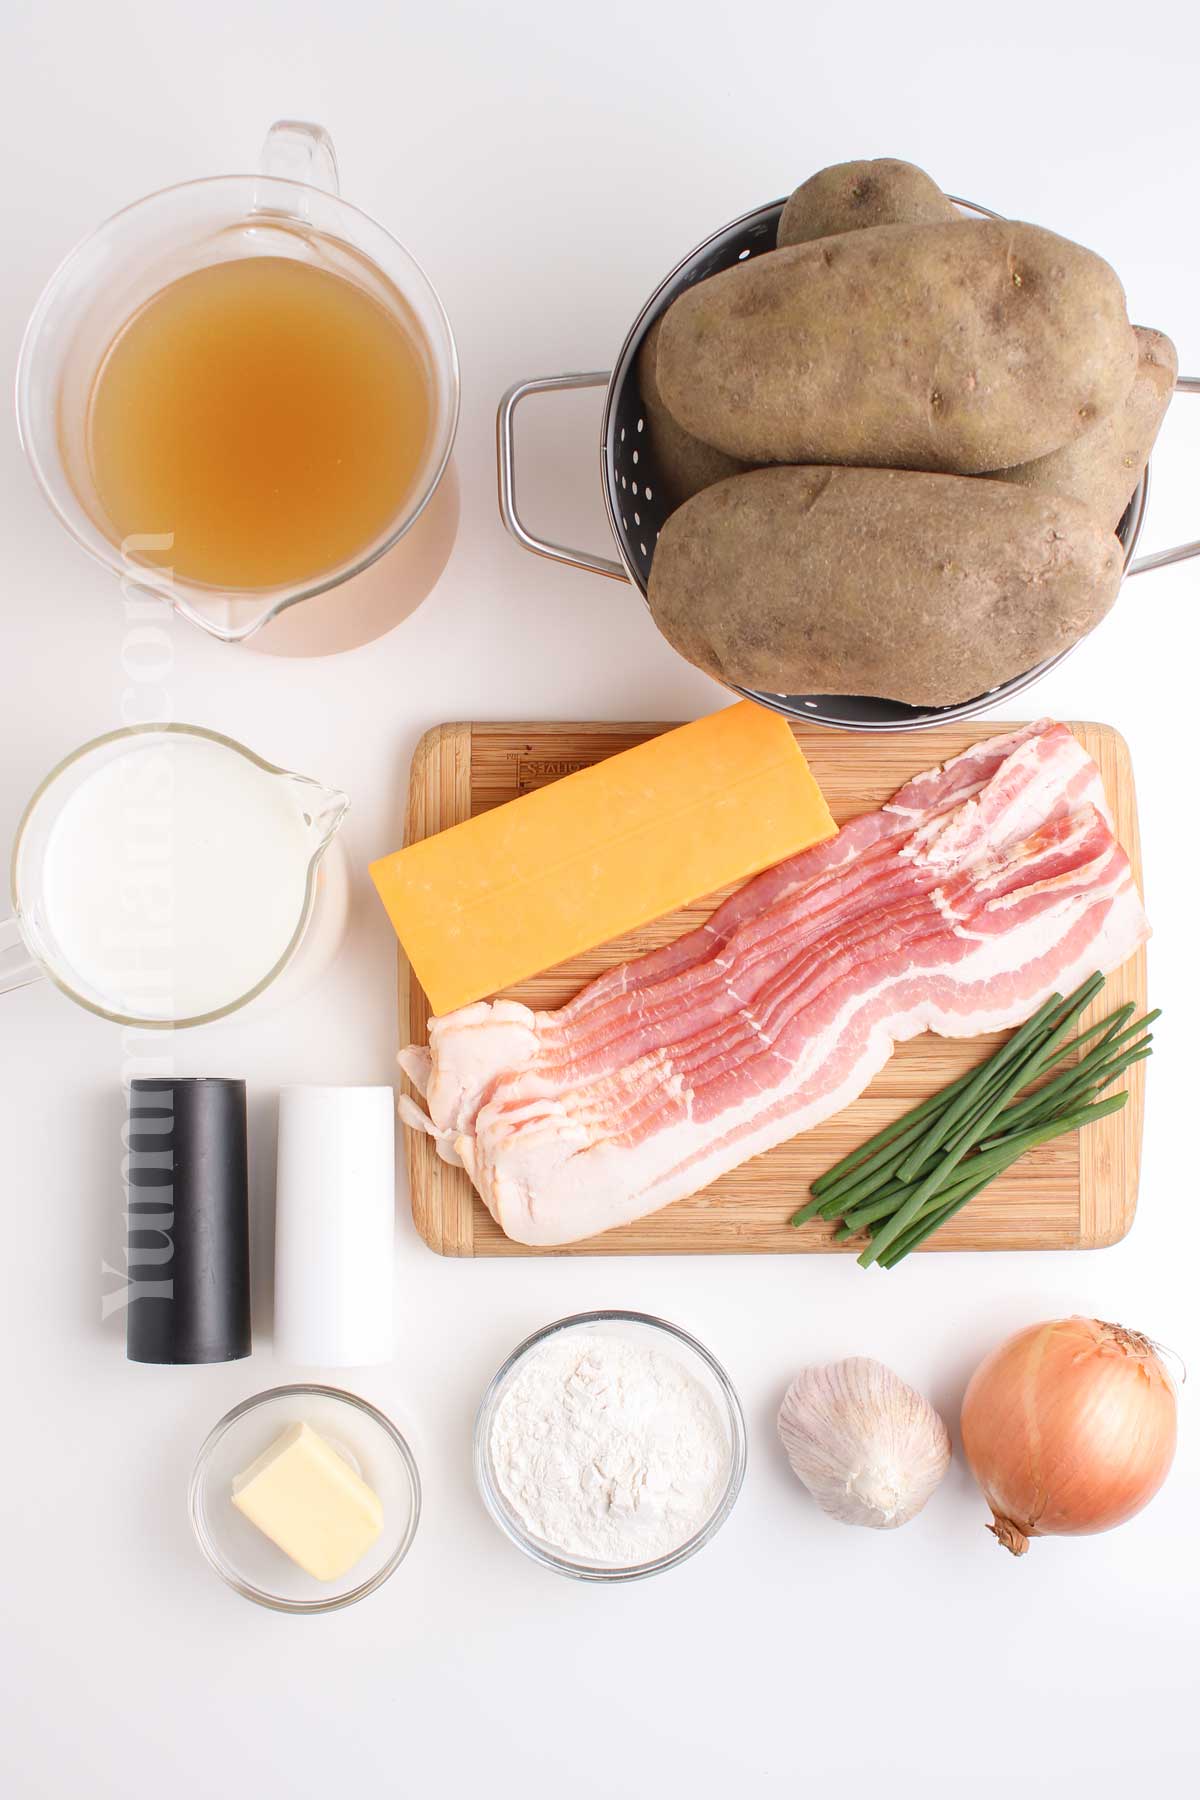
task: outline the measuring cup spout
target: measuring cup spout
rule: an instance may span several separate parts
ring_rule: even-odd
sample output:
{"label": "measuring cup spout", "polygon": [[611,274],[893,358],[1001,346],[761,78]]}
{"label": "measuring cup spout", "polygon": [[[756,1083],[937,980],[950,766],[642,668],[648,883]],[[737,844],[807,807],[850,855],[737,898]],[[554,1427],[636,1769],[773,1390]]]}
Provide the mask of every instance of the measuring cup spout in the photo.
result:
{"label": "measuring cup spout", "polygon": [[339,790],[317,786],[312,792],[310,804],[306,809],[306,815],[314,840],[314,847],[322,849],[327,846],[337,832],[350,805],[349,797]]}

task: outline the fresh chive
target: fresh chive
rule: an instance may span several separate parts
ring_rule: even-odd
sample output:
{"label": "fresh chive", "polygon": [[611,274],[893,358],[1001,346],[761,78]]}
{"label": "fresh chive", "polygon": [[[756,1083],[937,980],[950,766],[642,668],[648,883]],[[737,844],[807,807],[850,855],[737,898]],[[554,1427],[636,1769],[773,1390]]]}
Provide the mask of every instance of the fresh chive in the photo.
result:
{"label": "fresh chive", "polygon": [[816,1216],[821,1208],[821,1196],[814,1196],[802,1207],[792,1215],[789,1222],[792,1227],[800,1227]]}
{"label": "fresh chive", "polygon": [[[829,1200],[857,1185],[858,1179],[891,1163],[905,1142],[928,1135],[923,1121],[943,1110],[965,1087],[978,1085],[976,1104],[984,1103],[1003,1076],[1004,1065],[1021,1046],[1023,1035],[1035,1032],[1041,1022],[1049,1029],[1063,1018],[1064,1006],[1076,1013],[1086,1005],[1101,979],[1094,976],[1068,1002],[1053,994],[1036,1015],[987,1062],[972,1069],[883,1130],[823,1174],[812,1185],[812,1191]],[[1076,1037],[1076,1045],[1108,1027],[1107,1036],[1134,1010],[1131,1002],[1108,1018],[1093,1025]],[[920,1157],[925,1163],[936,1152],[937,1144],[921,1144]],[[876,1146],[883,1146],[867,1159],[866,1153]]]}
{"label": "fresh chive", "polygon": [[878,1266],[886,1270],[890,1270],[929,1237],[939,1230],[994,1178],[985,1177],[972,1186],[965,1194],[944,1206],[930,1217],[918,1221],[894,1244],[879,1258]]}
{"label": "fresh chive", "polygon": [[993,1073],[981,1089],[972,1107],[942,1144],[923,1147],[920,1162],[913,1172],[913,1179],[927,1174],[940,1158],[963,1142],[970,1144],[976,1135],[976,1128],[1008,1076],[1002,1068],[998,1073]]}
{"label": "fresh chive", "polygon": [[[896,1210],[897,1200],[903,1196],[897,1195],[881,1201],[868,1202],[843,1217],[842,1224],[849,1228],[849,1235],[855,1235],[865,1227],[874,1225],[879,1219],[888,1217]],[[902,1194],[911,1193],[913,1184],[905,1184]]]}
{"label": "fresh chive", "polygon": [[943,1109],[960,1089],[973,1077],[975,1071],[971,1070],[894,1121],[828,1169],[810,1185],[812,1194],[824,1195],[843,1180],[863,1173],[862,1161],[872,1153],[878,1153],[887,1148],[898,1148],[894,1141],[898,1133],[916,1127],[932,1113]]}
{"label": "fresh chive", "polygon": [[898,1183],[894,1189],[885,1194],[867,1199],[843,1215],[842,1222],[851,1225],[856,1231],[896,1212],[899,1203],[912,1193],[915,1183]]}
{"label": "fresh chive", "polygon": [[898,1241],[950,1181],[957,1167],[1009,1101],[1037,1071],[1059,1034],[1067,1031],[1075,1007],[1086,1003],[1087,984],[1065,1003],[1056,995],[1012,1038],[992,1064],[986,1066],[975,1093],[962,1096],[959,1106],[960,1117],[952,1134],[945,1129],[950,1114],[942,1115],[942,1131],[934,1130],[921,1152],[906,1159],[898,1173],[915,1183],[887,1218],[879,1218],[868,1244],[859,1257],[860,1266],[870,1267],[887,1247]]}
{"label": "fresh chive", "polygon": [[[1120,1046],[1139,1049],[1152,1043],[1152,1034],[1139,1035],[1162,1014],[1157,1008],[1142,1020],[1123,1030],[1115,1029],[1119,1019],[1113,1014],[1114,1024],[1091,1052],[1028,1096],[1004,1116],[1008,1122],[1015,1122],[1045,1111],[1049,1099],[1069,1096],[1072,1090],[1105,1084],[1112,1078],[1104,1072],[1112,1067],[1125,1055]],[[1065,1048],[1064,1056],[1081,1040],[1077,1039]]]}
{"label": "fresh chive", "polygon": [[1104,987],[1106,977],[1097,970],[1082,983],[1065,1001],[1060,1012],[1054,1019],[1055,1030],[1072,1017],[1077,1016]]}
{"label": "fresh chive", "polygon": [[1042,1108],[1043,1115],[1048,1117],[1051,1112],[1070,1108],[1081,1094],[1098,1091],[1110,1085],[1133,1061],[1140,1060],[1152,1053],[1153,1037],[1150,1033],[1146,1038],[1136,1041],[1119,1054],[1086,1073],[1082,1079],[1067,1084],[1058,1096],[1056,1105],[1050,1109]]}
{"label": "fresh chive", "polygon": [[1147,1020],[1102,1040],[1079,1062],[1064,1069],[1041,1087],[1006,1111],[1003,1118],[1008,1128],[1027,1118],[1043,1114],[1073,1090],[1086,1088],[1097,1080],[1104,1067],[1119,1059],[1113,1055],[1119,1046],[1142,1031]]}
{"label": "fresh chive", "polygon": [[911,1145],[927,1132],[930,1122],[927,1116],[907,1122],[903,1119],[898,1122],[905,1129],[895,1131],[888,1142],[880,1147],[871,1155],[833,1182],[820,1188],[821,1198],[830,1199],[838,1193],[858,1185],[862,1179],[898,1161]]}
{"label": "fresh chive", "polygon": [[[1108,1027],[1090,1051],[1073,1067],[1076,1074],[1083,1068],[1105,1060],[1121,1046],[1143,1033],[1161,1017],[1161,1009],[1156,1008],[1131,1024],[1124,1023],[1133,1009],[1132,1004],[1122,1008],[1100,1023]],[[1064,1048],[1063,1057],[1080,1046],[1090,1034],[1081,1033]]]}
{"label": "fresh chive", "polygon": [[[1056,1106],[1041,1117],[1020,1121],[1021,1128],[1045,1122],[1064,1108],[1074,1110],[1089,1096],[1098,1095],[1122,1074],[1126,1068],[1149,1057],[1153,1052],[1149,1039],[1132,1047],[1076,1089],[1069,1089],[1059,1096]],[[1014,1133],[1008,1128],[1004,1133],[983,1141],[979,1148],[983,1150],[1004,1142]],[[1001,1123],[1006,1121],[1008,1115],[1002,1115]]]}
{"label": "fresh chive", "polygon": [[820,1215],[820,1219],[839,1219],[852,1206],[860,1206],[870,1194],[879,1199],[892,1199],[903,1192],[903,1183],[894,1182],[894,1165],[904,1153],[899,1151],[892,1164],[865,1178],[863,1183],[840,1190],[836,1193],[818,1193],[796,1213],[792,1213],[792,1226],[800,1226]]}
{"label": "fresh chive", "polygon": [[926,1202],[945,1186],[953,1170],[976,1142],[987,1135],[988,1129],[1012,1097],[1044,1068],[1070,1029],[1074,1019],[1103,983],[1103,976],[1096,975],[1076,991],[1058,1015],[1048,1036],[1039,1039],[1037,1046],[1022,1057],[978,1117],[972,1139],[958,1138],[956,1144],[920,1182],[914,1191],[881,1227],[859,1258],[861,1266],[869,1267],[889,1244],[895,1241],[913,1221]]}
{"label": "fresh chive", "polygon": [[[955,1177],[925,1203],[915,1219],[923,1218],[967,1190],[976,1191],[980,1185],[985,1185],[1007,1165],[1002,1159],[1006,1155],[1019,1156],[1028,1145],[1025,1141],[1029,1134],[1022,1134],[1021,1148],[1013,1150],[1014,1137],[1002,1141],[995,1147],[1002,1153],[981,1168],[982,1156],[975,1156],[964,1161]],[[843,1223],[859,1230],[898,1210],[895,1202],[865,1206],[847,1216]],[[911,1197],[920,1184],[910,1183],[906,1185],[906,1197]]]}
{"label": "fresh chive", "polygon": [[[1003,1157],[1020,1155],[1033,1144],[1045,1140],[1041,1134],[1049,1126],[1051,1135],[1058,1135],[1061,1129],[1074,1129],[1096,1117],[1079,1102],[1076,1106],[1058,1113],[1054,1118],[1026,1126],[1020,1133],[1009,1132],[986,1141],[979,1146],[979,1153],[964,1160],[959,1167],[959,1173],[929,1198],[915,1218],[925,1217],[937,1207],[977,1184],[982,1173],[984,1186],[1007,1165]],[[897,1211],[896,1196],[867,1202],[847,1213],[842,1222],[851,1235]],[[900,1194],[910,1199],[918,1184],[908,1183],[901,1186]],[[995,1166],[985,1161],[984,1153],[1001,1152],[994,1160]],[[1062,1125],[1064,1119],[1077,1121],[1074,1125]]]}
{"label": "fresh chive", "polygon": [[977,1165],[985,1161],[983,1155],[972,1162],[973,1180],[956,1185],[945,1194],[937,1196],[930,1206],[878,1259],[881,1267],[890,1268],[900,1261],[1023,1155],[1032,1145],[1078,1129],[1102,1117],[1122,1109],[1129,1096],[1123,1092],[1092,1107],[1067,1116],[1037,1132],[1025,1134],[1025,1141],[1014,1139],[1001,1157],[989,1165],[988,1171],[974,1175]]}
{"label": "fresh chive", "polygon": [[1098,1041],[1103,1043],[1125,1024],[1135,1009],[1135,1003],[1131,1001],[1126,1003],[1112,1013],[1081,1031],[1068,1049],[1074,1049],[1098,1034],[1103,1034]]}
{"label": "fresh chive", "polygon": [[[929,1201],[905,1232],[879,1256],[879,1266],[890,1269],[962,1209],[966,1204],[1018,1161],[1032,1143],[1012,1141],[981,1170],[976,1167],[984,1158],[974,1159],[969,1165],[970,1175],[948,1187]],[[1046,1142],[1052,1137],[1076,1130],[1096,1118],[1123,1106],[1127,1097],[1122,1094],[1105,1103],[1099,1112],[1091,1112],[1084,1118],[1058,1121],[1040,1134],[1027,1134],[1034,1142]]]}
{"label": "fresh chive", "polygon": [[906,1147],[901,1147],[877,1168],[831,1193],[820,1197],[822,1214],[827,1217],[841,1213],[870,1196],[878,1193],[894,1183],[900,1166],[907,1152]]}
{"label": "fresh chive", "polygon": [[1078,1041],[1078,1037],[1067,1042],[1067,1035],[1074,1022],[1103,986],[1103,977],[1096,975],[1083,984],[1068,1000],[1052,1022],[1051,1027],[1035,1044],[1026,1047],[1022,1053],[1020,1067],[1024,1072],[1024,1077],[1012,1091],[1016,1092],[1068,1055]]}
{"label": "fresh chive", "polygon": [[1045,1029],[1063,1003],[1062,995],[1054,994],[1043,1005],[991,1058],[976,1069],[972,1079],[941,1114],[928,1135],[901,1164],[898,1173],[905,1179],[911,1179],[960,1122],[972,1112],[987,1087],[994,1083],[996,1077],[1018,1058],[1031,1042],[1040,1040]]}
{"label": "fresh chive", "polygon": [[[1151,1054],[1152,1037],[1145,1029],[1160,1016],[1158,1008],[1130,1025],[1135,1006],[1130,1001],[1066,1041],[1068,1031],[1104,984],[1096,973],[1065,999],[1055,993],[994,1055],[888,1125],[813,1182],[809,1201],[791,1217],[793,1226],[819,1215],[836,1226],[833,1241],[842,1242],[867,1230],[870,1241],[858,1259],[862,1266],[892,1267],[1029,1148],[1118,1110],[1127,1102],[1127,1092],[1097,1099],[1127,1068]],[[1053,1068],[1058,1071],[1021,1099],[1021,1091]],[[1077,1053],[1094,1038],[1090,1051]]]}
{"label": "fresh chive", "polygon": [[984,1176],[976,1181],[962,1194],[939,1208],[932,1215],[917,1220],[879,1259],[879,1267],[889,1271],[922,1242],[937,1231],[964,1207],[996,1177]]}

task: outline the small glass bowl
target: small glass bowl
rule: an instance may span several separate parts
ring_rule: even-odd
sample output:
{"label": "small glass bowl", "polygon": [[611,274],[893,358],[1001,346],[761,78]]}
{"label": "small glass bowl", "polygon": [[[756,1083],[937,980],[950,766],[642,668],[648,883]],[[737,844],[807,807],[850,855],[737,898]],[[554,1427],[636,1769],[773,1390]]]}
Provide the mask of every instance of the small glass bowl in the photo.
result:
{"label": "small glass bowl", "polygon": [[[242,1596],[268,1608],[287,1613],[324,1613],[352,1604],[378,1589],[401,1563],[411,1546],[420,1516],[420,1480],[412,1452],[396,1427],[367,1401],[339,1389],[304,1383],[275,1388],[247,1399],[224,1416],[210,1432],[198,1454],[189,1485],[189,1514],[199,1547],[216,1573]],[[382,1535],[339,1583],[320,1582],[305,1572],[232,1505],[232,1479],[258,1457],[289,1426],[304,1421],[332,1445],[379,1496],[385,1513]]]}
{"label": "small glass bowl", "polygon": [[[648,1578],[684,1562],[709,1542],[727,1519],[740,1493],[746,1466],[746,1429],[740,1401],[727,1373],[707,1349],[687,1332],[663,1319],[643,1313],[619,1310],[602,1310],[569,1316],[551,1323],[519,1344],[498,1370],[483,1396],[474,1427],[474,1469],[481,1496],[493,1520],[518,1548],[538,1564],[574,1579],[597,1582],[622,1582]],[[614,1336],[668,1353],[705,1387],[729,1425],[729,1469],[726,1483],[710,1517],[694,1535],[661,1557],[643,1563],[624,1565],[574,1558],[531,1534],[502,1493],[491,1458],[491,1428],[501,1398],[524,1359],[547,1340],[561,1334]]]}

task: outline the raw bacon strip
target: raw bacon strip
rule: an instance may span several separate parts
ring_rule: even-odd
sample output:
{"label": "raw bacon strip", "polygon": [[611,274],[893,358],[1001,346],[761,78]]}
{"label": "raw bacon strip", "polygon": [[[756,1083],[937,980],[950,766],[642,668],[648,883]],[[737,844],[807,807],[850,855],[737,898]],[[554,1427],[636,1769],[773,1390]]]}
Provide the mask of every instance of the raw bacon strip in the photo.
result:
{"label": "raw bacon strip", "polygon": [[[894,816],[888,808],[851,823],[834,842],[800,855],[757,878],[724,905],[704,929],[687,935],[687,964],[666,970],[661,951],[627,966],[632,980],[599,1003],[593,998],[606,976],[583,991],[593,1002],[581,1009],[577,1001],[539,1021],[539,1068],[564,1079],[603,1056],[613,1067],[639,1052],[638,1039],[661,1038],[687,1027],[685,1020],[672,1025],[672,1013],[681,1003],[690,1011],[714,1002],[727,1010],[751,1004],[757,983],[769,975],[772,953],[794,954],[796,922],[807,932],[836,936],[858,912],[883,906],[891,891],[933,886],[955,864],[969,859],[981,842],[1007,842],[1082,800],[1103,801],[1097,769],[1065,727],[1052,727],[1026,747],[1021,739],[981,801],[972,786],[947,826],[945,812],[921,813],[914,805]],[[945,807],[946,782],[934,789],[938,806]],[[1051,793],[1045,788],[1047,759],[1053,772]],[[656,979],[646,980],[648,962],[657,965]],[[920,784],[912,783],[902,793],[911,797]],[[896,815],[909,829],[896,833]]]}
{"label": "raw bacon strip", "polygon": [[896,840],[978,794],[995,776],[1003,763],[1030,740],[1037,740],[1036,753],[1010,771],[1009,783],[1027,788],[1048,761],[1052,767],[1051,779],[1059,788],[1059,804],[1079,804],[1088,799],[1106,813],[1103,785],[1097,767],[1066,726],[1043,719],[976,745],[935,769],[924,772],[902,787],[883,808],[855,819],[835,837],[763,872],[732,894],[704,925],[654,952],[605,972],[550,1018],[557,1028],[572,1027],[584,1012],[591,1013],[614,996],[633,993],[712,956],[744,920],[773,906],[820,881],[834,880],[878,844],[890,853]]}
{"label": "raw bacon strip", "polygon": [[[1017,881],[1024,881],[1026,894],[1048,894],[1056,878],[1093,854],[1100,856],[1113,840],[1094,811],[1086,819],[1048,827],[1038,840],[1020,847],[1019,855],[973,884],[960,880],[946,887],[935,906],[928,895],[919,895],[900,908],[870,914],[836,942],[823,941],[787,962],[757,997],[752,1011],[744,1010],[665,1049],[656,1049],[641,1060],[650,1075],[669,1058],[672,1072],[686,1081],[695,1118],[706,1116],[708,1082],[735,1067],[740,1075],[762,1055],[787,1062],[792,1054],[781,1039],[793,1019],[816,1001],[830,983],[855,966],[876,963],[900,944],[914,957],[928,938],[944,936],[948,918],[970,919],[981,934],[987,923],[976,915],[985,900],[1001,901]],[[510,1099],[561,1091],[566,1105],[571,1096],[604,1119],[609,1133],[634,1131],[636,1123],[626,1110],[627,1090],[610,1075],[570,1090],[557,1090],[546,1080],[540,1064],[499,1080],[490,1103],[496,1108]],[[807,1031],[812,1017],[804,1011],[803,1026]]]}
{"label": "raw bacon strip", "polygon": [[[905,785],[885,808],[855,820],[835,838],[768,870],[730,897],[706,925],[660,950],[598,978],[561,1010],[535,1015],[517,1003],[478,1004],[432,1022],[433,1077],[402,1059],[427,1097],[438,1143],[448,1152],[459,1134],[472,1129],[475,1116],[498,1076],[532,1062],[552,1088],[625,1065],[655,1042],[667,1043],[695,1028],[708,1007],[725,1014],[752,1005],[757,982],[770,976],[771,941],[781,939],[784,960],[805,946],[794,925],[835,940],[857,914],[887,905],[899,885],[909,892],[916,881],[931,887],[938,877],[931,854],[917,855],[922,844],[955,805],[967,813],[977,829],[983,815],[969,803],[992,782],[991,818],[1003,803],[1013,824],[1030,826],[1069,807],[1075,799],[1104,800],[1098,769],[1066,727],[1044,722],[980,745]],[[1015,812],[1015,797],[1031,796],[1022,812]],[[956,827],[960,845],[966,836],[966,821]]]}
{"label": "raw bacon strip", "polygon": [[[556,1094],[562,1106],[603,1122],[597,1133],[635,1143],[644,1132],[648,1111],[656,1123],[660,1112],[659,1084],[668,1072],[683,1083],[689,1098],[689,1118],[702,1121],[722,1111],[732,1071],[738,1082],[764,1064],[764,1086],[770,1082],[774,1062],[784,1074],[804,1055],[825,994],[858,968],[877,968],[901,948],[910,962],[920,962],[931,943],[940,950],[952,922],[968,923],[974,937],[1011,931],[1017,920],[1045,910],[1079,885],[1067,858],[1073,856],[1085,870],[1091,857],[1104,858],[1113,840],[1094,813],[1089,820],[1073,827],[1049,827],[1042,841],[1020,847],[1020,856],[980,884],[957,883],[940,895],[936,905],[923,896],[900,912],[872,922],[854,937],[791,965],[765,994],[752,1019],[742,1015],[709,1032],[651,1054],[616,1075]],[[488,1106],[494,1118],[505,1105],[554,1092],[533,1068],[498,1081]],[[1018,894],[1019,908],[1003,905],[1021,874],[1031,877]],[[645,1105],[640,1090],[635,1104],[629,1085],[634,1076],[645,1076]]]}
{"label": "raw bacon strip", "polygon": [[595,981],[558,1012],[536,1014],[515,1002],[480,1003],[431,1022],[430,1051],[404,1051],[401,1060],[425,1095],[427,1113],[406,1097],[402,1116],[433,1135],[443,1156],[462,1163],[506,1233],[531,1245],[567,1243],[631,1220],[705,1186],[719,1174],[836,1112],[862,1091],[899,1042],[925,1029],[961,1037],[1020,1023],[1050,994],[1123,961],[1149,932],[1126,859],[1111,833],[1098,770],[1066,728],[1043,721],[986,743],[905,785],[884,809],[851,822],[836,838],[767,871],[730,897],[700,929]]}

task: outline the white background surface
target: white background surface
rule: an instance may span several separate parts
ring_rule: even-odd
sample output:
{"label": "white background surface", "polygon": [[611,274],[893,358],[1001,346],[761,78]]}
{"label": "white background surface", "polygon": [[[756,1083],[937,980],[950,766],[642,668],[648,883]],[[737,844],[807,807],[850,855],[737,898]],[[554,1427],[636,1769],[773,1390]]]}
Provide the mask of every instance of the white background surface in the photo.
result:
{"label": "white background surface", "polygon": [[[1010,1328],[1072,1309],[1129,1322],[1200,1362],[1196,1307],[1194,755],[1197,564],[1137,580],[1103,629],[1037,693],[1037,708],[1113,720],[1131,740],[1142,798],[1153,999],[1167,1008],[1151,1070],[1141,1212],[1125,1244],[1093,1255],[917,1257],[893,1277],[869,1277],[841,1258],[442,1263],[415,1240],[401,1195],[397,1277],[401,1325],[394,1365],[350,1378],[410,1435],[425,1481],[425,1517],[409,1562],[382,1592],[348,1613],[295,1620],[252,1608],[215,1581],[192,1546],[183,1497],[195,1447],[229,1404],[295,1374],[271,1359],[268,1269],[275,1091],[285,1082],[388,1082],[394,1053],[393,938],[364,875],[367,858],[398,845],[406,763],[421,730],[444,717],[693,717],[723,698],[659,641],[635,591],[527,558],[504,536],[494,507],[493,412],[515,377],[609,363],[650,288],[708,230],[834,160],[891,153],[917,160],[953,190],[1079,237],[1119,267],[1135,319],[1171,331],[1186,369],[1200,367],[1200,265],[1194,215],[1200,33],[1193,8],[1036,5],[799,7],[788,3],[398,4],[52,0],[3,10],[0,360],[11,371],[25,315],[64,249],[119,205],[159,185],[250,165],[274,116],[314,116],[334,132],[346,193],[409,243],[442,291],[462,348],[464,525],[450,570],[422,612],[374,647],[317,663],[278,662],[173,629],[172,709],[350,791],[356,905],[348,950],[320,990],[285,1014],[194,1033],[178,1043],[179,1071],[244,1075],[251,1087],[260,1327],[253,1361],[192,1371],[127,1366],[119,1320],[101,1325],[102,1257],[120,1253],[119,1033],[40,986],[0,1006],[4,1235],[0,1786],[15,1796],[316,1795],[326,1792],[599,1796],[1149,1794],[1165,1800],[1194,1791],[1198,1603],[1195,1397],[1185,1392],[1182,1448],[1171,1484],[1143,1517],[1109,1537],[1041,1543],[1016,1564],[983,1532],[984,1508],[960,1460],[922,1517],[898,1535],[850,1531],[819,1517],[780,1461],[772,1421],[784,1384],[802,1362],[874,1353],[928,1391],[951,1419],[976,1359]],[[601,1303],[647,1308],[686,1324],[724,1359],[746,1403],[753,1454],[742,1502],[714,1545],[668,1578],[627,1588],[580,1587],[536,1570],[498,1537],[472,1490],[469,1431],[480,1390],[514,1341],[555,1315]],[[115,585],[62,535],[34,490],[11,428],[0,434],[0,842],[7,844],[28,791],[63,753],[120,718],[122,616]],[[553,535],[607,549],[595,469],[596,401],[546,401],[525,435],[528,507]],[[1200,426],[1181,400],[1163,433],[1145,549],[1195,534]]]}

